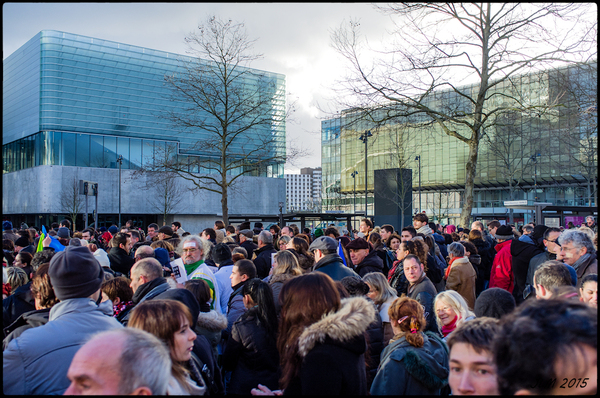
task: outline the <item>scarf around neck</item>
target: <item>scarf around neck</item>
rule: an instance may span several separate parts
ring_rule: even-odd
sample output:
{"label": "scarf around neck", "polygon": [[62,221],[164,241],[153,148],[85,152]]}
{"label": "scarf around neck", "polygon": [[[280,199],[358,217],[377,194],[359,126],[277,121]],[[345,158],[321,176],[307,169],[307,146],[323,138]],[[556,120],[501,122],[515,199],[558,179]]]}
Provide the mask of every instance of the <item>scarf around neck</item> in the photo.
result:
{"label": "scarf around neck", "polygon": [[456,329],[456,324],[459,318],[459,315],[456,315],[452,322],[450,324],[446,325],[442,325],[442,333],[443,337],[445,337]]}
{"label": "scarf around neck", "polygon": [[580,266],[588,261],[588,259],[593,255],[590,253],[586,253],[580,257],[573,265],[572,267],[577,271]]}

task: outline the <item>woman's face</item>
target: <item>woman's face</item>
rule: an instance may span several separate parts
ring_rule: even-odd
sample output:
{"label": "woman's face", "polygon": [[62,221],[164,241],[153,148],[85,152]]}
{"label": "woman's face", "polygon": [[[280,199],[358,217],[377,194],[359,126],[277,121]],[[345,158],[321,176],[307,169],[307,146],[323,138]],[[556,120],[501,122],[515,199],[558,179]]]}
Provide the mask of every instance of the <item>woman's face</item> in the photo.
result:
{"label": "woman's face", "polygon": [[457,317],[457,313],[452,309],[452,307],[442,300],[438,300],[436,304],[435,309],[437,315],[440,319],[442,324],[446,326],[451,323]]}
{"label": "woman's face", "polygon": [[404,243],[401,243],[396,251],[396,256],[397,260],[402,260],[408,255],[408,251],[407,251],[405,246]]}
{"label": "woman's face", "polygon": [[188,320],[185,319],[181,321],[181,326],[179,330],[175,333],[174,338],[173,357],[176,361],[183,362],[189,361],[191,358],[191,354],[193,347],[195,338],[196,340],[196,334],[190,327]]}
{"label": "woman's face", "polygon": [[279,243],[279,249],[282,250],[286,250],[287,248],[287,243],[283,240],[282,239]]}
{"label": "woman's face", "polygon": [[395,238],[392,238],[390,242],[390,246],[391,250],[396,251],[399,247],[401,242],[399,239]]}
{"label": "woman's face", "polygon": [[587,281],[580,289],[581,301],[589,305],[589,306],[597,308],[597,282],[591,281]]}
{"label": "woman's face", "polygon": [[369,287],[369,291],[367,294],[367,298],[368,296],[371,300],[375,300],[375,299],[377,295],[377,291],[376,290],[371,284],[367,283],[367,284]]}
{"label": "woman's face", "polygon": [[22,268],[26,266],[25,265],[21,260],[21,256],[19,255],[18,254],[13,262],[13,266],[16,267]]}

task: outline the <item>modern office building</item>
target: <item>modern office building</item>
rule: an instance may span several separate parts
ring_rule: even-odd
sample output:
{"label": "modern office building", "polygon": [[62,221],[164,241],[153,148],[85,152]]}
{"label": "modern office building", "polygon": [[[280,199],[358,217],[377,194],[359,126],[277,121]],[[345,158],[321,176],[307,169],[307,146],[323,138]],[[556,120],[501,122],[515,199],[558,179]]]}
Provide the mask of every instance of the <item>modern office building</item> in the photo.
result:
{"label": "modern office building", "polygon": [[321,186],[322,182],[321,167],[317,168],[302,168],[299,174],[285,174],[286,184],[287,212],[309,211],[317,213],[321,211]]}
{"label": "modern office building", "polygon": [[[597,135],[597,65],[595,61],[581,66],[555,69],[513,77],[500,84],[494,89],[503,96],[490,95],[489,107],[497,107],[499,99],[508,110],[493,116],[484,127],[485,137],[481,140],[476,170],[473,219],[489,219],[509,220],[510,211],[505,205],[506,201],[519,202],[527,207],[535,202],[549,203],[548,209],[563,207],[545,212],[547,224],[566,225],[565,217],[582,217],[593,212],[597,204],[597,174],[598,168]],[[464,198],[465,166],[469,150],[467,144],[444,133],[439,126],[422,116],[398,117],[382,126],[371,125],[355,110],[345,110],[340,117],[322,121],[323,210],[353,211],[353,201],[356,196],[357,210],[365,212],[365,189],[368,197],[368,216],[374,215],[374,172],[386,169],[412,169],[412,213],[423,211],[436,221],[445,224],[458,224]],[[437,91],[425,99],[429,107],[470,111],[468,100],[452,91]],[[528,209],[513,208],[513,223],[530,222],[534,213]],[[477,85],[461,87],[460,91],[477,95]],[[529,106],[528,111],[520,111],[516,99]],[[383,104],[376,112],[390,112],[389,105]],[[360,138],[366,132],[371,132],[366,144]],[[367,183],[365,188],[365,159],[367,159]]]}
{"label": "modern office building", "polygon": [[[79,180],[98,182],[99,226],[112,224],[121,212],[123,221],[131,219],[144,226],[151,222],[162,221],[161,187],[151,186],[148,175],[139,173],[140,168],[159,167],[166,155],[184,163],[190,171],[208,175],[214,172],[207,165],[207,159],[215,158],[218,145],[201,145],[217,140],[205,130],[187,130],[175,125],[166,116],[189,111],[190,101],[174,100],[172,88],[166,82],[166,76],[182,76],[189,65],[203,65],[207,68],[215,68],[210,62],[181,55],[58,31],[42,31],[3,61],[3,217],[17,223],[23,221],[33,225],[48,224],[69,213],[65,198]],[[253,166],[265,153],[285,155],[285,76],[276,73],[244,68],[245,78],[236,89],[254,93],[263,100],[262,110],[273,122],[259,125],[239,135],[233,142],[230,159],[245,156],[247,160],[229,174],[244,172],[228,195],[230,215],[251,214],[278,214],[278,203],[285,199],[285,181],[283,177],[283,162],[279,161]],[[196,189],[190,181],[175,177],[168,182],[177,184],[176,199],[171,206],[168,223],[174,219],[182,222],[184,229],[192,232],[212,224],[221,214],[221,197],[217,193]],[[194,115],[206,125],[218,123],[210,114],[199,112]],[[92,199],[88,212],[94,211]]]}

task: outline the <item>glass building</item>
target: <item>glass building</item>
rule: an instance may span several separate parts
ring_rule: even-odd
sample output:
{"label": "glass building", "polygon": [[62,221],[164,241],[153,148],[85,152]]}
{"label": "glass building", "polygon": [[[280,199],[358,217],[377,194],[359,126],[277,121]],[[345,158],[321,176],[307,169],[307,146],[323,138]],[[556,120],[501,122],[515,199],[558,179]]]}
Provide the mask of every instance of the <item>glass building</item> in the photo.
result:
{"label": "glass building", "polygon": [[[192,172],[211,174],[211,169],[203,166],[216,156],[214,147],[198,147],[199,142],[215,140],[205,129],[187,130],[176,127],[166,116],[188,111],[189,102],[174,99],[171,88],[166,82],[166,77],[185,74],[185,65],[196,64],[214,68],[209,62],[171,53],[57,31],[42,31],[4,60],[3,105],[3,175],[17,173],[40,166],[51,166],[100,169],[118,169],[117,157],[122,156],[121,169],[131,171],[159,165],[165,156],[173,156]],[[252,160],[258,161],[265,151],[283,158],[285,153],[285,75],[245,68],[245,77],[238,88],[256,93],[264,99],[261,111],[272,121],[257,126],[236,138],[231,148],[232,157],[245,155],[250,159],[231,173],[270,178],[286,194],[282,160],[255,167]],[[34,203],[17,207],[19,213],[46,213]],[[196,116],[208,125],[218,123],[212,115],[200,113]],[[3,205],[5,214],[11,214],[15,207]],[[142,205],[137,212],[147,214],[152,212]],[[4,188],[3,203],[11,200]],[[272,212],[277,214],[277,198]],[[235,198],[231,206],[235,209]],[[55,208],[50,212],[61,212]]]}
{"label": "glass building", "polygon": [[[480,142],[476,172],[473,219],[508,219],[508,211],[503,201],[527,200],[531,202],[545,202],[560,206],[597,206],[597,62],[580,66],[550,70],[513,77],[499,84],[490,92],[486,110],[502,107],[507,109],[489,118],[483,129],[484,137]],[[338,118],[322,121],[323,208],[329,210],[352,211],[355,195],[357,212],[365,210],[365,156],[367,160],[368,215],[373,215],[374,171],[381,169],[412,169],[413,213],[421,209],[437,222],[457,224],[462,206],[466,164],[469,152],[468,144],[444,133],[440,127],[425,116],[396,117],[382,125],[376,125],[365,120],[363,111],[344,110]],[[437,91],[426,97],[427,106],[434,109],[471,113],[469,100],[453,91]],[[461,92],[473,97],[477,95],[478,85],[460,87]],[[528,222],[526,212],[515,210],[514,222]],[[393,113],[393,105],[384,105],[373,111],[376,121],[378,112]],[[457,123],[451,127],[468,137],[466,128]],[[372,133],[365,144],[360,138],[367,130]]]}

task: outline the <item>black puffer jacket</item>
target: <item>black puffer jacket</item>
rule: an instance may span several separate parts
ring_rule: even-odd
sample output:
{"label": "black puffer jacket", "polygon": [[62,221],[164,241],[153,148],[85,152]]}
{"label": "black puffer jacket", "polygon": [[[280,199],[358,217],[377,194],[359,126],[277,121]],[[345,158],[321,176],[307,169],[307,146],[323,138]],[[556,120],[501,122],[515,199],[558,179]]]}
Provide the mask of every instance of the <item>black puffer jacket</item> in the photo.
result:
{"label": "black puffer jacket", "polygon": [[129,273],[135,261],[131,256],[129,256],[125,250],[119,247],[112,247],[108,253],[108,257],[110,261],[110,268],[115,271],[129,277]]}
{"label": "black puffer jacket", "polygon": [[[380,356],[384,348],[384,331],[382,319],[378,311],[375,314],[375,320],[367,327],[366,333],[368,348],[367,352],[368,356],[367,361],[367,386],[369,390],[372,382],[375,377],[380,361]],[[369,300],[373,305],[376,309],[376,305],[370,300]]]}
{"label": "black puffer jacket", "polygon": [[223,369],[233,371],[227,389],[227,394],[237,394],[250,395],[250,391],[260,383],[273,390],[278,388],[278,380],[280,375],[278,351],[276,345],[276,339],[269,335],[257,316],[256,306],[245,312],[233,325],[232,330],[221,359]]}
{"label": "black puffer jacket", "polygon": [[267,277],[271,268],[271,254],[277,252],[274,248],[273,244],[268,244],[255,251],[256,257],[253,261],[255,265],[258,278],[263,279]]}

